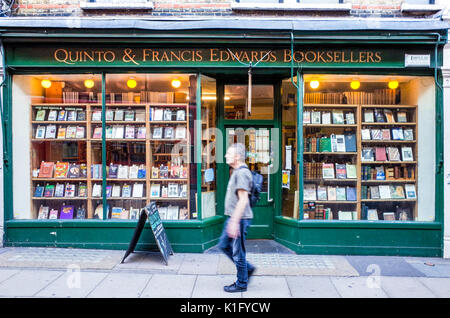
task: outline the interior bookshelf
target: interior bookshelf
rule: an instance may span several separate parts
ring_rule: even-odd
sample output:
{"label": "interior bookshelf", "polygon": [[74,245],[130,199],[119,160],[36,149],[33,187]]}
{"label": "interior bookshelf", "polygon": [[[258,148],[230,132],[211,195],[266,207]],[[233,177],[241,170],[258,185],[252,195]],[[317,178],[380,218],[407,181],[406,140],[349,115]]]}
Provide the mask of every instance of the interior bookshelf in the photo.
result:
{"label": "interior bookshelf", "polygon": [[[417,219],[417,172],[418,154],[417,105],[369,104],[322,104],[304,104],[303,128],[304,142],[304,219],[362,220],[374,220],[403,221]],[[395,97],[386,95],[393,103]]]}
{"label": "interior bookshelf", "polygon": [[[109,218],[126,219],[137,219],[140,209],[152,201],[156,201],[162,218],[171,220],[190,219],[194,214],[191,207],[190,176],[189,103],[152,103],[106,103],[106,116],[105,130],[102,129],[102,105],[98,103],[51,103],[31,103],[30,133],[31,161],[31,204],[33,218],[77,218],[83,219],[102,218],[102,134],[105,133],[106,147],[106,190]],[[71,210],[67,217],[62,216],[64,207]]]}

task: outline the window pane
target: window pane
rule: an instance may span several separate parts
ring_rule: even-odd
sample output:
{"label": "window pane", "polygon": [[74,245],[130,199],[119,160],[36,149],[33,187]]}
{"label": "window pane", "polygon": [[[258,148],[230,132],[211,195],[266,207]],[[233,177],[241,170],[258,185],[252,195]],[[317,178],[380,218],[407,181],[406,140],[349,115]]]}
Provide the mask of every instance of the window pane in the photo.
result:
{"label": "window pane", "polygon": [[[97,75],[28,75],[13,77],[13,128],[15,132],[13,138],[14,173],[13,186],[16,190],[14,200],[14,219],[76,219],[93,218],[93,213],[89,198],[90,183],[88,175],[92,162],[96,160],[91,150],[88,135],[89,126],[87,116],[90,106],[96,103],[101,84],[101,78]],[[23,192],[28,185],[30,191]]]}
{"label": "window pane", "polygon": [[196,165],[192,163],[193,148],[190,143],[190,137],[193,133],[195,113],[196,76],[176,74],[114,74],[107,76],[107,118],[106,135],[108,175],[107,180],[107,193],[110,218],[124,219],[137,218],[139,210],[151,201],[156,202],[162,220],[183,220],[196,218]]}
{"label": "window pane", "polygon": [[[282,216],[297,218],[299,217],[298,184],[298,177],[297,150],[297,88],[292,84],[291,79],[287,79],[282,81],[282,146],[281,144],[282,157]],[[293,81],[297,82],[296,76]]]}
{"label": "window pane", "polygon": [[203,75],[201,76],[202,99],[202,107],[201,111],[202,115],[202,162],[201,166],[202,172],[202,219],[217,215],[216,214],[216,181],[217,173],[216,156],[223,156],[222,152],[217,149],[222,143],[222,134],[217,131],[216,124],[217,120],[216,113],[216,104],[217,100],[216,93],[216,80]]}
{"label": "window pane", "polygon": [[[369,76],[307,75],[305,79],[304,114],[304,219],[362,220],[407,221],[434,221],[434,175],[424,171],[424,167],[435,167],[435,157],[434,82],[432,78],[401,76],[397,77]],[[418,165],[419,157],[422,165]]]}
{"label": "window pane", "polygon": [[272,85],[252,85],[252,97],[251,108],[248,104],[248,85],[225,85],[225,100],[224,104],[225,110],[225,119],[233,119],[268,120],[273,119],[274,105],[274,94]]}

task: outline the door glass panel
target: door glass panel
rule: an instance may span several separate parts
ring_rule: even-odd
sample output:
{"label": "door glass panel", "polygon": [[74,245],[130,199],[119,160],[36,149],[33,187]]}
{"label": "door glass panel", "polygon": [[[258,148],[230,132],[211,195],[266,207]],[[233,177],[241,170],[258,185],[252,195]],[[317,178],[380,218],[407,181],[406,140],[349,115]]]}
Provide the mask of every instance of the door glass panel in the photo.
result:
{"label": "door glass panel", "polygon": [[225,85],[224,108],[225,119],[231,120],[235,119],[258,120],[272,120],[274,117],[274,90],[272,85],[252,85],[252,91],[251,106],[248,102],[248,85]]}
{"label": "door glass panel", "polygon": [[[237,128],[227,128],[227,147],[234,143],[241,143],[245,145],[246,149],[246,163],[250,170],[258,172],[263,176],[264,180],[262,192],[268,192],[269,183],[268,174],[270,171],[270,128],[253,128],[255,127],[245,128],[239,127]],[[232,171],[230,167],[230,175]]]}

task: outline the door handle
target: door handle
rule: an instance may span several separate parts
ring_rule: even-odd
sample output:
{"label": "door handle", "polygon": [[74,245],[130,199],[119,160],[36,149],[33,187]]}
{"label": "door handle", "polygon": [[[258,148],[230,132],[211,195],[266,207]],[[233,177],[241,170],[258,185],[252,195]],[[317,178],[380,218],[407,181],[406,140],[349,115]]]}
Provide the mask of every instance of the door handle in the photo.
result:
{"label": "door handle", "polygon": [[273,202],[273,198],[271,198],[270,192],[271,186],[270,182],[271,168],[272,164],[269,164],[268,167],[268,182],[267,187],[268,185],[267,194],[267,202]]}

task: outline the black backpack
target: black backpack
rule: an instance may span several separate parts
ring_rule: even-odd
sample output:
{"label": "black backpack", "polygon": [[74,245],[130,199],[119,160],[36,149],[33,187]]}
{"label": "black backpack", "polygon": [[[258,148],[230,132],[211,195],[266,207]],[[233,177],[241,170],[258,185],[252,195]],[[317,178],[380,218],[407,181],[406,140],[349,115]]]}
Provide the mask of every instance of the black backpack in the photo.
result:
{"label": "black backpack", "polygon": [[254,207],[259,200],[260,198],[260,193],[262,192],[263,180],[263,176],[257,172],[250,170],[247,166],[243,166],[238,169],[244,168],[247,169],[251,172],[252,176],[252,186],[249,195],[250,207]]}

